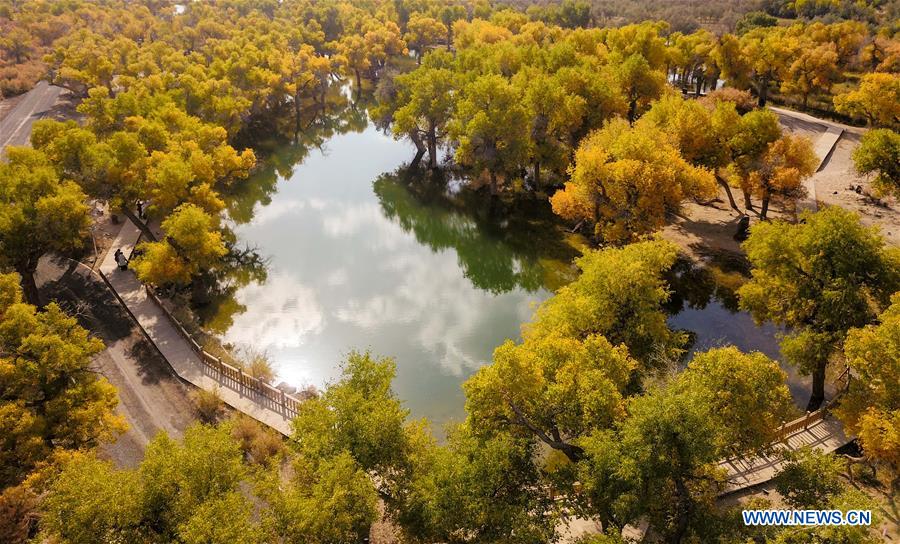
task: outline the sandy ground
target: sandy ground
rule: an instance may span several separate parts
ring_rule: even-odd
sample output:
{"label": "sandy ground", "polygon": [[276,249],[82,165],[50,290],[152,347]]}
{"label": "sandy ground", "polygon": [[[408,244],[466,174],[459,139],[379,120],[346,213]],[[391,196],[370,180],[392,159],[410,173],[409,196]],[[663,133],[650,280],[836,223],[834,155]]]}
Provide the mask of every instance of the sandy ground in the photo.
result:
{"label": "sandy ground", "polygon": [[880,227],[887,241],[893,245],[900,246],[900,202],[894,197],[876,198],[870,180],[857,174],[853,169],[852,154],[859,144],[860,135],[845,133],[838,142],[831,156],[820,171],[814,176],[818,200],[825,205],[834,205],[855,211],[860,215],[864,224]]}
{"label": "sandy ground", "polygon": [[[815,187],[815,198],[819,206],[835,205],[857,212],[864,224],[880,227],[883,235],[890,244],[900,247],[900,204],[894,197],[875,198],[870,181],[853,170],[852,153],[859,144],[861,130],[855,129],[843,133],[832,152],[812,179],[812,183]],[[680,214],[663,231],[663,236],[677,244],[687,253],[697,259],[706,260],[720,252],[741,253],[740,244],[733,238],[741,214],[730,207],[724,190],[720,189],[719,197],[715,202],[708,204],[687,203]],[[805,120],[781,117],[784,128],[794,133],[807,136],[814,142],[827,129],[826,125]],[[770,206],[769,219],[796,219],[796,203],[775,200]],[[758,221],[758,209],[746,211],[751,216],[751,225]],[[739,191],[732,191],[743,213],[743,198]],[[757,199],[753,204],[758,208],[759,204]]]}

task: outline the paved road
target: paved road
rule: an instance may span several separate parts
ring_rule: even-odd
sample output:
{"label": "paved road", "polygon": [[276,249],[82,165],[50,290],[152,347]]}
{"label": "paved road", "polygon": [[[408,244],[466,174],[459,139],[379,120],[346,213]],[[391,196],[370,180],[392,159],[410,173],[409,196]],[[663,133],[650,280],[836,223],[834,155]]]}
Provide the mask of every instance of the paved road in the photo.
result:
{"label": "paved road", "polygon": [[825,128],[832,128],[855,134],[861,135],[865,133],[867,129],[862,127],[857,127],[821,118],[815,117],[811,115],[786,108],[771,105],[767,107],[778,115],[783,119],[790,118],[798,122],[808,123],[810,125],[818,125]]}
{"label": "paved road", "polygon": [[[120,401],[118,409],[130,425],[128,431],[113,444],[104,445],[103,450],[111,459],[123,466],[135,466],[143,457],[143,450],[150,439],[162,430],[178,438],[194,419],[195,410],[189,398],[189,389],[141,333],[119,304],[104,282],[87,268],[70,261],[46,257],[41,260],[36,276],[43,299],[58,301],[71,312],[77,314],[82,325],[103,340],[107,348],[95,357],[96,369],[117,388]],[[64,89],[41,81],[28,93],[0,121],[0,160],[7,145],[28,145],[33,122],[50,115],[59,101]]]}
{"label": "paved road", "polygon": [[40,81],[0,122],[0,157],[7,146],[14,145],[26,145],[29,141],[33,122],[46,116],[57,103],[63,91],[61,87],[53,86],[44,81]]}
{"label": "paved road", "polygon": [[189,387],[176,376],[168,364],[145,338],[116,300],[105,283],[85,266],[76,264],[72,261],[45,257],[40,264],[37,277],[42,295],[49,300],[56,300],[72,313],[77,313],[81,324],[103,340],[107,348],[94,358],[97,371],[108,379],[118,391],[120,403],[117,410],[127,419],[130,429],[114,443],[102,446],[106,455],[122,466],[135,466],[142,459],[145,446],[158,432],[163,431],[174,437],[180,437],[186,427],[194,421],[194,408],[189,399]]}

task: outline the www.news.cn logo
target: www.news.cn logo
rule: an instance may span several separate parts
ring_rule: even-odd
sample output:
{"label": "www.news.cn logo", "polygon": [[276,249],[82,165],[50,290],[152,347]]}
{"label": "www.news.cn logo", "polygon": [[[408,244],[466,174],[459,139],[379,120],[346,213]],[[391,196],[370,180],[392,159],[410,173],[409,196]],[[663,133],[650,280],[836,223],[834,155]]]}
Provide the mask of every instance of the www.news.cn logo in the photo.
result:
{"label": "www.news.cn logo", "polygon": [[756,526],[810,526],[833,525],[871,525],[871,510],[851,510],[844,512],[837,510],[742,510],[744,524]]}

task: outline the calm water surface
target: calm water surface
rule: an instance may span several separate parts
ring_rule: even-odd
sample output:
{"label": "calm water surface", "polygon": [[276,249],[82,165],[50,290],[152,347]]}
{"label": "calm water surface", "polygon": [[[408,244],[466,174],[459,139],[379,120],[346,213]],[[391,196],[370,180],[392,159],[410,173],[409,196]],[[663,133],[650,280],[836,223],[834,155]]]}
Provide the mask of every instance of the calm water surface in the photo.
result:
{"label": "calm water surface", "polygon": [[[236,302],[244,309],[218,321],[225,341],[266,349],[281,379],[295,386],[310,384],[320,386],[339,375],[338,363],[350,348],[394,357],[398,368],[395,389],[415,417],[427,417],[438,425],[464,417],[464,397],[459,384],[489,360],[493,349],[506,338],[518,338],[520,324],[529,319],[534,306],[572,275],[568,264],[576,253],[559,232],[530,217],[516,221],[478,205],[453,203],[452,191],[422,189],[422,184],[408,185],[397,172],[414,155],[411,145],[398,142],[368,126],[360,132],[335,135],[320,148],[288,153],[267,180],[255,180],[248,193],[260,192],[233,212],[237,237],[268,259],[268,273],[264,282],[247,284],[236,292]],[[702,307],[685,304],[671,320],[672,325],[695,331],[699,349],[726,343],[778,357],[773,327],[757,328],[746,314],[734,314],[714,298]]]}

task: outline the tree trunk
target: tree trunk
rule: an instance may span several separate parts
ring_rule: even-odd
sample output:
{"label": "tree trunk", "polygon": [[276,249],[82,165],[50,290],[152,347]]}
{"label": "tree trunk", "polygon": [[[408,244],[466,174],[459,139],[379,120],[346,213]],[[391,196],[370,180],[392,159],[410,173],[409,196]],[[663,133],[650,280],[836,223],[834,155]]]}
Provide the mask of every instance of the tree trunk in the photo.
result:
{"label": "tree trunk", "polygon": [[541,183],[541,164],[540,160],[535,160],[533,168],[534,168],[534,172],[533,176],[534,180],[534,189],[539,191]]}
{"label": "tree trunk", "polygon": [[295,143],[298,139],[298,137],[301,127],[301,112],[299,92],[294,95],[295,122]]}
{"label": "tree trunk", "polygon": [[[572,463],[576,463],[583,459],[585,455],[584,450],[580,446],[563,441],[558,430],[555,426],[550,430],[550,434],[537,427],[526,418],[519,407],[513,401],[508,404],[516,416],[518,423],[526,428],[543,442],[552,448],[563,453]],[[492,210],[494,202],[492,198]]]}
{"label": "tree trunk", "polygon": [[492,197],[498,195],[498,187],[497,176],[495,171],[491,170],[490,173],[490,193]]}
{"label": "tree trunk", "polygon": [[629,104],[628,117],[629,124],[633,124],[635,119],[637,106],[637,99],[632,99]]}
{"label": "tree trunk", "polygon": [[676,509],[675,518],[675,526],[667,542],[674,544],[680,544],[686,536],[693,507],[689,491],[683,479],[677,476],[675,479]]}
{"label": "tree trunk", "polygon": [[429,161],[429,167],[432,169],[436,169],[438,165],[436,128],[433,123],[430,123],[427,138]]}
{"label": "tree trunk", "polygon": [[20,282],[26,302],[42,309],[44,305],[42,302],[34,277],[35,270],[31,267],[23,266],[16,269],[21,278]]}
{"label": "tree trunk", "polygon": [[762,108],[766,106],[767,100],[767,96],[769,84],[769,77],[765,77],[760,80],[758,91],[758,107]]}
{"label": "tree trunk", "polygon": [[748,210],[752,210],[754,209],[749,191],[745,190],[742,190],[745,203],[745,208]]}
{"label": "tree trunk", "polygon": [[810,412],[817,410],[821,405],[825,398],[825,385],[827,361],[823,361],[819,362],[812,374],[812,392],[806,409]]}
{"label": "tree trunk", "polygon": [[765,221],[767,214],[770,200],[770,196],[768,192],[762,197],[762,203],[760,213],[760,219]]}
{"label": "tree trunk", "polygon": [[415,130],[409,133],[409,138],[414,144],[417,149],[417,153],[411,163],[411,167],[416,167],[420,162],[426,151],[426,148],[418,132]]}
{"label": "tree trunk", "polygon": [[731,207],[736,211],[741,212],[735,200],[730,186],[725,179],[722,179],[719,175],[715,176],[717,181],[724,189],[728,198]]}
{"label": "tree trunk", "polygon": [[361,91],[361,76],[360,72],[358,68],[356,68],[355,70],[354,68],[355,74],[355,80],[357,91],[357,92]]}

